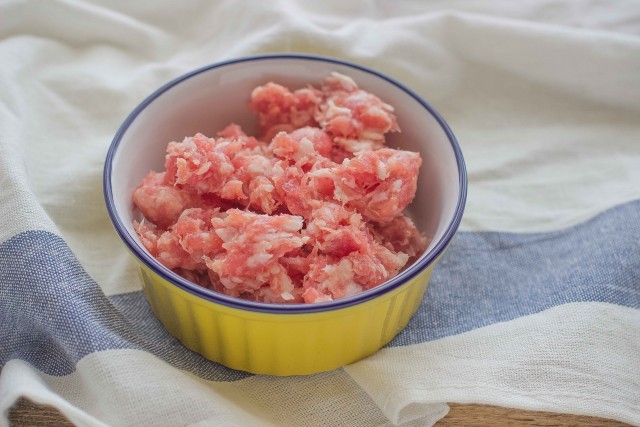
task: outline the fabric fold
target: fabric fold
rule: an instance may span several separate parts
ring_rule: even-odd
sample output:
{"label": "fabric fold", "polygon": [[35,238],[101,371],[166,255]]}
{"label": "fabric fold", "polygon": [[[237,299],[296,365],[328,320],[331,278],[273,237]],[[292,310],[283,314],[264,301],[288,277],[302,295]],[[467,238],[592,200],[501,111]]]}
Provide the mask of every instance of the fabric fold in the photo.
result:
{"label": "fabric fold", "polygon": [[[640,10],[634,1],[548,0],[478,2],[467,0],[421,2],[416,0],[344,2],[255,1],[243,8],[231,0],[142,3],[120,0],[104,4],[74,1],[47,2],[27,0],[0,4],[0,270],[0,425],[7,425],[7,411],[20,395],[56,407],[77,425],[378,425],[431,426],[448,412],[447,402],[492,404],[516,408],[590,415],[639,424],[640,281],[639,224],[640,176]],[[233,371],[187,350],[161,327],[144,299],[136,266],[109,222],[102,196],[102,167],[110,143],[124,117],[153,90],[188,71],[223,59],[269,52],[297,52],[328,55],[374,68],[413,88],[443,115],[460,141],[470,177],[468,204],[459,233],[436,269],[422,305],[407,327],[385,348],[369,358],[333,372],[306,377],[274,378]]]}

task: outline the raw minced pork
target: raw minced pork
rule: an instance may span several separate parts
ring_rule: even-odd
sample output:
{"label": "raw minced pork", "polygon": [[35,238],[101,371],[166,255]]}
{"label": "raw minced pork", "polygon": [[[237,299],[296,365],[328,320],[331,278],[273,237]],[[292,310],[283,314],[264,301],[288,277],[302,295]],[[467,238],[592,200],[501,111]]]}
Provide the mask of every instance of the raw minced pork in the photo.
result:
{"label": "raw minced pork", "polygon": [[226,295],[255,301],[277,303],[322,302],[355,295],[387,281],[420,256],[427,246],[427,239],[403,212],[415,195],[418,174],[422,161],[418,153],[385,147],[385,134],[400,131],[392,107],[376,96],[361,89],[347,76],[332,72],[318,89],[310,86],[292,91],[285,87],[271,82],[252,90],[249,108],[258,115],[259,136],[248,136],[237,124],[231,124],[213,137],[198,134],[167,145],[164,172],[148,172],[133,193],[133,201],[145,219],[133,224],[143,245],[162,264],[188,280]]}

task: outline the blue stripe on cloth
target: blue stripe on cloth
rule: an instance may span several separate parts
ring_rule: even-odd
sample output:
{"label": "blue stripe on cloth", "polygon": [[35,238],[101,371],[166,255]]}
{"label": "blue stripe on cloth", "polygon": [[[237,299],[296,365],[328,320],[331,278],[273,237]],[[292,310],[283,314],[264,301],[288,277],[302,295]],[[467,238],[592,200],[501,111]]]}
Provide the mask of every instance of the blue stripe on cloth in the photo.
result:
{"label": "blue stripe on cloth", "polygon": [[[565,303],[583,301],[601,301],[640,309],[640,200],[615,207],[580,225],[557,232],[530,234],[460,232],[434,271],[431,283],[420,308],[407,327],[388,345],[397,346],[424,342],[541,311]],[[14,358],[23,359],[47,374],[63,375],[73,372],[75,365],[83,356],[99,350],[130,348],[149,351],[176,367],[190,371],[207,380],[232,381],[244,378],[250,374],[227,369],[188,350],[168,334],[153,315],[141,292],[105,297],[99,287],[86,273],[60,237],[44,231],[27,231],[0,244],[0,366]]]}
{"label": "blue stripe on cloth", "polygon": [[135,349],[146,350],[178,368],[190,371],[202,378],[217,381],[233,381],[248,377],[248,373],[232,370],[208,360],[182,346],[177,339],[170,336],[154,316],[139,292],[107,298],[96,283],[87,274],[61,238],[46,231],[28,231],[17,235],[0,245],[0,367],[11,359],[22,359],[49,375],[65,375],[74,371],[76,363],[85,355],[101,350],[116,349]]}
{"label": "blue stripe on cloth", "polygon": [[388,346],[397,346],[420,343],[464,332],[484,326],[536,313],[560,304],[591,301],[611,303],[638,309],[640,305],[640,201],[633,201],[610,209],[584,223],[556,232],[525,234],[498,232],[460,232],[434,270],[427,292],[417,313],[406,328]]}

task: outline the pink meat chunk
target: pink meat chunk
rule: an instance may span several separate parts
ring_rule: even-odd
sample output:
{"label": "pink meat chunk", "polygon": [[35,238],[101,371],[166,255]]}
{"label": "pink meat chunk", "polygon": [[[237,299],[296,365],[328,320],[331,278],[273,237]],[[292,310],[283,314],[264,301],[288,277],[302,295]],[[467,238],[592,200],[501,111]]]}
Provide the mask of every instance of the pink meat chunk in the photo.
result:
{"label": "pink meat chunk", "polygon": [[175,224],[184,210],[196,207],[205,208],[216,208],[223,211],[239,206],[233,200],[225,200],[213,193],[198,194],[188,187],[177,186],[168,184],[165,173],[150,172],[140,183],[133,193],[133,203],[141,212],[146,220],[162,229],[166,229]]}
{"label": "pink meat chunk", "polygon": [[304,280],[303,286],[304,290],[302,296],[306,303],[313,303],[331,301],[335,299],[358,294],[364,290],[362,286],[356,283],[354,275],[353,264],[348,258],[339,259],[325,255],[320,255],[311,265],[310,269]]}
{"label": "pink meat chunk", "polygon": [[229,139],[236,139],[245,137],[249,137],[240,126],[234,123],[232,123],[225,127],[222,131],[218,132],[218,136]]}
{"label": "pink meat chunk", "polygon": [[212,221],[226,215],[217,209],[209,209],[193,208],[184,211],[174,226],[171,227],[170,231],[175,234],[183,250],[189,254],[193,259],[201,261],[205,258],[212,258],[222,251],[223,240],[218,235],[212,225]]}
{"label": "pink meat chunk", "polygon": [[134,226],[145,248],[166,267],[172,269],[194,270],[206,268],[204,257],[213,257],[221,251],[222,241],[212,228],[211,223],[212,219],[223,215],[218,209],[209,209],[194,208],[183,211],[176,223],[166,230],[158,229],[155,225],[144,222],[140,223],[135,222]]}
{"label": "pink meat chunk", "polygon": [[234,171],[233,165],[225,150],[218,146],[216,140],[198,133],[194,136],[186,138],[181,142],[172,142],[168,144],[165,166],[170,184],[186,186],[195,190],[198,194],[209,193],[219,193]]}
{"label": "pink meat chunk", "polygon": [[280,161],[274,166],[272,179],[275,187],[278,193],[278,197],[283,201],[287,210],[293,214],[307,217],[311,209],[310,204],[314,199],[314,189],[310,186],[306,185],[305,174],[303,170],[297,166],[288,166],[287,161]]}
{"label": "pink meat chunk", "polygon": [[336,203],[315,201],[312,205],[312,210],[307,219],[307,227],[302,233],[309,237],[309,244],[319,253],[340,257],[346,256],[352,252],[366,249],[371,240],[369,232],[366,228],[361,215]]}
{"label": "pink meat chunk", "polygon": [[343,257],[339,257],[328,255],[318,255],[315,260],[311,263],[309,272],[304,276],[302,296],[305,302],[309,303],[329,301],[355,295],[380,284],[394,277],[407,262],[408,256],[402,252],[394,253],[378,243],[373,242],[361,251],[354,251]]}
{"label": "pink meat chunk", "polygon": [[142,222],[134,222],[134,228],[138,234],[142,243],[151,255],[155,257],[161,264],[170,269],[175,269],[179,268],[188,270],[192,270],[205,267],[201,261],[193,259],[188,252],[183,249],[176,234],[170,231],[157,229],[153,224]]}
{"label": "pink meat chunk", "polygon": [[255,293],[265,286],[271,291],[263,290],[264,296],[272,302],[274,298],[281,302],[290,302],[296,298],[297,291],[285,267],[280,262],[281,257],[302,247],[308,239],[299,232],[303,226],[303,217],[291,215],[264,215],[233,209],[226,212],[225,218],[213,218],[212,224],[218,236],[223,240],[222,246],[224,252],[206,261],[207,267],[218,275],[222,284],[232,293]]}
{"label": "pink meat chunk", "polygon": [[417,229],[413,221],[407,216],[403,214],[386,223],[369,223],[368,226],[376,241],[393,251],[406,253],[410,258],[410,263],[418,258],[426,249],[429,243],[427,237]]}
{"label": "pink meat chunk", "polygon": [[[167,181],[178,189],[188,189],[201,197],[210,198],[214,196],[236,203],[242,206],[250,205],[261,212],[272,213],[280,203],[272,194],[275,189],[269,180],[268,173],[275,161],[267,153],[267,145],[245,134],[239,126],[232,124],[221,132],[221,137],[216,139],[197,134],[193,137],[187,138],[181,143],[173,142],[168,145],[165,166],[167,170]],[[199,206],[196,202],[190,206]]]}
{"label": "pink meat chunk", "polygon": [[335,185],[334,198],[344,204],[357,210],[365,219],[380,222],[387,222],[400,215],[414,197],[417,187],[417,175],[422,162],[420,155],[413,152],[385,148],[375,151],[366,151],[358,152],[354,158],[346,160],[337,168],[333,172],[333,180]]}
{"label": "pink meat chunk", "polygon": [[300,287],[304,279],[304,277],[309,271],[312,259],[310,255],[309,247],[306,245],[296,251],[292,251],[280,259],[280,263],[284,266],[289,276],[296,286]]}
{"label": "pink meat chunk", "polygon": [[321,156],[327,158],[331,154],[333,147],[330,136],[319,128],[305,127],[292,131],[291,133],[281,132],[276,135],[271,142],[269,147],[275,156],[281,159],[286,159],[295,162],[314,163],[314,160]]}
{"label": "pink meat chunk", "polygon": [[271,172],[276,162],[276,160],[261,154],[256,154],[240,153],[234,157],[233,164],[235,168],[234,177],[238,186],[236,200],[240,200],[259,212],[270,214],[274,212],[281,203],[275,190],[275,187],[271,179]]}
{"label": "pink meat chunk", "polygon": [[[185,138],[182,142],[172,142],[168,144],[165,164],[167,181],[171,184],[190,188],[199,194],[209,193],[220,194],[225,192],[225,186],[234,179],[235,168],[232,159],[239,155],[262,154],[266,151],[267,146],[254,138],[240,135],[229,138],[223,137],[216,139],[207,137],[199,133],[194,136]],[[231,131],[222,132],[229,135]],[[238,129],[231,130],[237,133]]]}
{"label": "pink meat chunk", "polygon": [[167,146],[164,172],[149,172],[133,192],[133,202],[145,218],[133,226],[143,246],[162,264],[193,283],[232,297],[268,303],[319,303],[352,296],[377,286],[393,277],[425,251],[428,240],[403,212],[415,195],[421,159],[418,153],[384,148],[385,134],[399,130],[392,108],[377,97],[360,89],[352,79],[336,72],[323,81],[321,90],[309,87],[293,91],[274,83],[258,87],[251,94],[250,109],[257,113],[261,139],[250,136],[234,122],[211,138],[199,133],[180,142],[172,142]]}
{"label": "pink meat chunk", "polygon": [[318,203],[309,218],[303,234],[310,237],[309,243],[312,247],[312,253],[321,254],[311,262],[309,270],[304,279],[305,292],[303,296],[306,302],[318,302],[317,297],[324,301],[352,295],[373,287],[395,276],[406,263],[409,255],[401,252],[395,252],[381,245],[373,236],[362,220],[362,215],[334,203]]}
{"label": "pink meat chunk", "polygon": [[215,289],[209,276],[209,270],[205,269],[189,270],[177,268],[172,271],[187,280],[203,287],[209,289],[216,290]]}
{"label": "pink meat chunk", "polygon": [[264,141],[269,141],[279,132],[283,131],[290,132],[303,127],[317,125],[314,118],[316,107],[322,98],[322,92],[311,87],[299,89],[292,92],[287,88],[275,83],[271,82],[253,89],[249,105],[250,109],[258,114],[260,133]]}
{"label": "pink meat chunk", "polygon": [[345,151],[353,153],[365,150],[371,150],[381,148],[385,142],[385,133],[400,131],[398,126],[393,107],[385,103],[378,97],[359,88],[353,80],[347,76],[333,72],[323,83],[323,101],[317,106],[315,118],[324,131],[334,136],[334,142]]}
{"label": "pink meat chunk", "polygon": [[194,197],[189,193],[166,183],[165,173],[150,172],[143,179],[133,193],[133,199],[134,203],[140,210],[145,218],[158,226],[162,228],[166,228],[176,222],[178,218],[183,211],[194,203]]}

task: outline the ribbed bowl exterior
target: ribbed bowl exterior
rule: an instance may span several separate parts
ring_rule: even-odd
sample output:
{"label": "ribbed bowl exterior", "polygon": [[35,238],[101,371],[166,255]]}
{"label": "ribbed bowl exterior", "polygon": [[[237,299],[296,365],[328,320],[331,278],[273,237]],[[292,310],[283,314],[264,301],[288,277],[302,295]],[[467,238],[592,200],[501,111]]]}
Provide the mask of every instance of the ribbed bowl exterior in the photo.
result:
{"label": "ribbed bowl exterior", "polygon": [[[334,369],[372,354],[391,340],[405,327],[420,304],[434,267],[459,226],[466,201],[467,177],[462,153],[454,135],[436,110],[408,87],[374,70],[338,59],[304,54],[274,54],[245,57],[209,65],[176,78],[149,95],[125,120],[116,134],[106,157],[103,182],[107,210],[116,230],[139,264],[142,274],[144,292],[155,314],[170,333],[191,349],[212,360],[232,368],[258,374],[283,375],[310,374]],[[417,185],[420,190],[412,202],[411,213],[418,219],[417,226],[432,238],[428,251],[403,272],[375,290],[349,299],[312,307],[276,307],[261,303],[238,301],[202,290],[165,268],[144,249],[132,225],[138,217],[131,200],[131,192],[146,172],[162,166],[163,160],[158,144],[228,123],[225,115],[246,110],[246,100],[235,95],[250,90],[270,79],[298,85],[301,81],[319,81],[335,70],[356,78],[367,88],[397,106],[398,117],[402,117],[403,134],[390,145],[421,153],[423,163]]]}
{"label": "ribbed bowl exterior", "polygon": [[275,314],[236,309],[198,297],[172,284],[139,262],[143,283],[143,291],[154,313],[169,332],[187,347],[208,359],[222,364],[233,369],[254,373],[281,376],[310,374],[332,370],[371,355],[390,341],[404,328],[420,304],[430,278],[435,261],[402,286],[366,302],[349,307],[321,312],[298,314]]}

